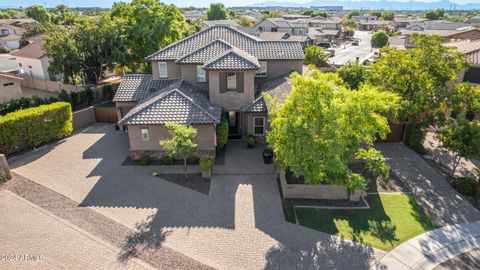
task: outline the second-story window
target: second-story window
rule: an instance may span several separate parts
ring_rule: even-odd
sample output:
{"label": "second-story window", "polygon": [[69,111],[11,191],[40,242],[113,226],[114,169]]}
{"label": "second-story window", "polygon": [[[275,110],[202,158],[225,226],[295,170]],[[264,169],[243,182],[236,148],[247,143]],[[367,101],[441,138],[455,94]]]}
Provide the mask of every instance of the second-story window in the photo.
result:
{"label": "second-story window", "polygon": [[237,79],[236,72],[227,72],[227,91],[236,91],[237,85]]}
{"label": "second-story window", "polygon": [[206,72],[202,65],[197,65],[197,82],[205,82],[207,81],[206,76]]}
{"label": "second-story window", "polygon": [[276,27],[272,27],[271,30],[271,32],[278,32],[278,28]]}
{"label": "second-story window", "polygon": [[259,61],[260,67],[257,71],[256,69],[255,76],[258,77],[267,77],[267,62],[265,61]]}
{"label": "second-story window", "polygon": [[160,78],[164,78],[168,77],[167,68],[167,63],[165,62],[158,62],[159,76]]}
{"label": "second-story window", "polygon": [[146,142],[149,141],[149,132],[148,128],[141,128],[141,135],[142,141]]}

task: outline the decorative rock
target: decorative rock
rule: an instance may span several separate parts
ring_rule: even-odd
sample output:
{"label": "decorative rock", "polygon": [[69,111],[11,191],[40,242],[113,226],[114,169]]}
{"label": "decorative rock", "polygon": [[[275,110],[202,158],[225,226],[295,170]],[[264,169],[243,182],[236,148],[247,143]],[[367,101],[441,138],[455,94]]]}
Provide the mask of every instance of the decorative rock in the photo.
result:
{"label": "decorative rock", "polygon": [[152,174],[151,175],[155,177],[159,175],[157,172],[152,172]]}
{"label": "decorative rock", "polygon": [[434,158],[434,156],[426,154],[422,156],[424,157],[423,158],[427,159],[428,160],[433,160]]}

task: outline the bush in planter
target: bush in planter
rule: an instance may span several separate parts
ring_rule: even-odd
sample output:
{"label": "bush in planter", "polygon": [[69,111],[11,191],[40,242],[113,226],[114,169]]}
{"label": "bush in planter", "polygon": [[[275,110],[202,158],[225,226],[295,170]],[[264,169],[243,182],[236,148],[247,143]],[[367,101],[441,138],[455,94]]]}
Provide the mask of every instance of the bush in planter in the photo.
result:
{"label": "bush in planter", "polygon": [[200,159],[199,166],[200,164],[200,169],[203,171],[208,171],[212,169],[214,165],[215,161],[213,157],[211,155],[207,154],[205,155],[203,155]]}
{"label": "bush in planter", "polygon": [[289,203],[287,203],[284,207],[284,211],[285,217],[287,221],[292,223],[296,223],[295,214],[295,212],[293,204]]}
{"label": "bush in planter", "polygon": [[151,159],[150,156],[144,155],[146,156],[141,156],[138,161],[140,165],[149,165],[151,163]]}
{"label": "bush in planter", "polygon": [[199,159],[198,158],[198,157],[194,155],[191,155],[187,157],[187,164],[189,165],[193,165],[197,164]]}
{"label": "bush in planter", "polygon": [[248,147],[253,147],[255,144],[255,138],[253,136],[249,135],[248,136],[244,136],[243,135],[242,140],[246,145]]}
{"label": "bush in planter", "polygon": [[359,160],[363,160],[365,163],[365,171],[375,177],[381,176],[383,180],[388,180],[390,173],[390,169],[386,163],[384,158],[382,154],[374,148],[369,148],[368,150],[360,149],[357,153],[355,159]]}
{"label": "bush in planter", "polygon": [[477,186],[479,185],[477,180],[473,177],[460,177],[462,178],[457,178],[452,182],[452,186],[461,194],[466,196],[475,197],[476,193]]}
{"label": "bush in planter", "polygon": [[216,129],[217,141],[217,146],[220,150],[221,149],[227,144],[228,138],[229,129],[228,126],[228,121],[226,118],[222,118],[221,122],[217,125]]}
{"label": "bush in planter", "polygon": [[169,155],[166,155],[162,157],[162,163],[165,165],[171,165],[175,162],[174,161],[173,157]]}

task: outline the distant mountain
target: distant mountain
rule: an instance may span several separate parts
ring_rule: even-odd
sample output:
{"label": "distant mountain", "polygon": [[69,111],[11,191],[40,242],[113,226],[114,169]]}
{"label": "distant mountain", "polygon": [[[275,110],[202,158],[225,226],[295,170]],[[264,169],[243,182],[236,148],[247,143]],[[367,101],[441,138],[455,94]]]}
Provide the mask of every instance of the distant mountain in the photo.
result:
{"label": "distant mountain", "polygon": [[445,0],[437,2],[419,2],[413,1],[405,2],[381,0],[377,1],[371,1],[331,0],[314,0],[301,4],[288,2],[272,1],[261,2],[257,4],[247,5],[251,7],[288,7],[295,8],[317,6],[343,6],[345,10],[356,9],[393,10],[425,10],[441,8],[448,10],[480,10],[480,3],[476,3],[458,4]]}

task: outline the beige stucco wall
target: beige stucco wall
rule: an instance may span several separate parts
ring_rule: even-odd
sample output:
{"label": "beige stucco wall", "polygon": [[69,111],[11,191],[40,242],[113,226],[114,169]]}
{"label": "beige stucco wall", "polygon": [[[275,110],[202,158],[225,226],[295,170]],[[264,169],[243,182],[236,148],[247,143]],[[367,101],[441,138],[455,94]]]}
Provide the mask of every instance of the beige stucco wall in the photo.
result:
{"label": "beige stucco wall", "polygon": [[22,57],[15,56],[17,65],[21,64],[23,66],[18,68],[20,68],[20,73],[23,73],[36,79],[49,80],[50,80],[50,78],[48,70],[49,63],[48,62],[48,57],[43,57],[39,59],[37,59]]}
{"label": "beige stucco wall", "polygon": [[269,128],[268,118],[268,114],[264,113],[244,113],[243,116],[243,130],[246,134],[251,135],[253,135],[253,117],[256,116],[264,116],[265,118],[265,130],[266,132]]}
{"label": "beige stucco wall", "polygon": [[469,39],[470,40],[476,40],[480,39],[480,32],[478,29],[474,29],[474,30],[464,32],[453,36],[447,39],[450,41],[455,41],[456,39],[463,40]]}
{"label": "beige stucco wall", "polygon": [[[171,138],[167,128],[163,125],[128,125],[128,133],[131,151],[161,151],[163,150],[159,143],[160,140]],[[193,125],[197,130],[197,135],[196,142],[198,146],[197,150],[202,151],[214,151],[216,146],[215,133],[215,125]],[[149,128],[149,141],[146,142],[142,141],[141,134],[141,128]]]}
{"label": "beige stucco wall", "polygon": [[197,80],[197,64],[182,64],[181,66],[180,64],[181,72],[181,78],[186,81],[203,89],[208,90],[208,84],[209,72],[207,72],[207,82],[203,83],[198,83]]}
{"label": "beige stucco wall", "polygon": [[[20,86],[20,82],[17,80],[13,80],[4,78],[0,78],[0,103],[4,103],[8,102],[12,99],[16,99],[21,97],[22,95],[22,91]],[[4,86],[4,84],[10,84],[8,83],[13,83],[13,85]]]}
{"label": "beige stucco wall", "polygon": [[182,77],[181,76],[180,65],[177,64],[173,61],[166,61],[167,65],[167,78],[162,77],[162,78],[159,77],[158,61],[153,61],[151,62],[152,68],[152,75],[154,79],[178,79]]}
{"label": "beige stucco wall", "polygon": [[[118,119],[119,120],[123,119],[122,118],[124,116],[132,109],[137,105],[137,102],[116,102],[116,108]],[[121,113],[123,113],[123,115],[122,117]]]}
{"label": "beige stucco wall", "polygon": [[272,79],[291,71],[296,71],[301,74],[302,73],[303,65],[303,61],[301,60],[271,60],[267,61],[267,78],[265,79]]}
{"label": "beige stucco wall", "polygon": [[235,91],[220,93],[219,71],[209,71],[209,92],[210,102],[217,105],[221,106],[223,110],[230,111],[240,111],[249,103],[254,100],[255,90],[254,78],[255,74],[254,71],[244,71],[244,89],[243,93],[233,92]]}

